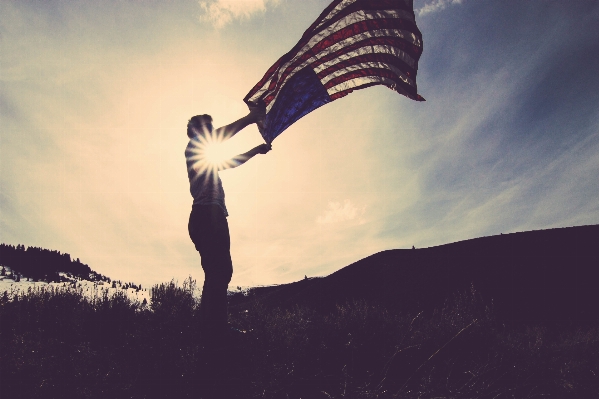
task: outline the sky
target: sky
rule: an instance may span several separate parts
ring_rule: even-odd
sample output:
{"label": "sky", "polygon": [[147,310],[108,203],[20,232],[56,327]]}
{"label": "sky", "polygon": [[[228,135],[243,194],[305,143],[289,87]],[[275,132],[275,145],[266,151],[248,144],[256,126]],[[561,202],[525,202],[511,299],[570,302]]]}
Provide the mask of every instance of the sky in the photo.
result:
{"label": "sky", "polygon": [[[599,2],[592,0],[414,0],[416,18],[425,45],[417,77],[419,93],[428,101],[418,103],[381,86],[354,92],[307,115],[276,138],[271,153],[258,156],[238,168],[221,172],[229,215],[234,273],[230,287],[280,284],[328,274],[369,255],[386,249],[425,247],[496,234],[599,223]],[[119,0],[111,1],[73,0],[1,0],[0,5],[0,242],[36,246],[68,253],[107,277],[149,286],[174,279],[181,283],[189,276],[203,282],[200,258],[188,236],[187,223],[192,204],[184,156],[187,120],[195,114],[212,114],[215,126],[225,125],[248,113],[242,99],[273,63],[291,48],[327,5],[329,0]],[[255,126],[249,126],[225,144],[232,156],[263,142]]]}

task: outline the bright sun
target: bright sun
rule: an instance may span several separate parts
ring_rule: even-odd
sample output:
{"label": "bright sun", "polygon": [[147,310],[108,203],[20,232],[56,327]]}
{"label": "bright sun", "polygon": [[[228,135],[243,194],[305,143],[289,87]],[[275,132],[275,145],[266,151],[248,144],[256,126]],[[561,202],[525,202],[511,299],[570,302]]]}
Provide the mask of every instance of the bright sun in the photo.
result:
{"label": "bright sun", "polygon": [[212,165],[220,165],[225,162],[229,158],[225,150],[224,146],[222,142],[213,141],[208,143],[204,147],[204,155],[207,162]]}
{"label": "bright sun", "polygon": [[198,137],[198,140],[193,140],[193,147],[191,151],[193,155],[191,157],[195,165],[194,169],[198,171],[210,171],[215,172],[224,168],[231,157],[226,145],[224,145],[222,137],[215,132],[206,132],[206,134]]}

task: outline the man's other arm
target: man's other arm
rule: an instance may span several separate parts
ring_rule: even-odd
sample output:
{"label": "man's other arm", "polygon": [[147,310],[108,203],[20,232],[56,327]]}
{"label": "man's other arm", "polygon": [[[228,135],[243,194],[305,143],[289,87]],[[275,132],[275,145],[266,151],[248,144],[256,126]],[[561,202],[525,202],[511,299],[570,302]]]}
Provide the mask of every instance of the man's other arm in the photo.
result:
{"label": "man's other arm", "polygon": [[256,155],[261,154],[265,154],[272,149],[272,145],[268,144],[262,144],[257,146],[245,153],[237,155],[226,162],[223,165],[219,166],[219,170],[231,169],[239,166],[243,164]]}

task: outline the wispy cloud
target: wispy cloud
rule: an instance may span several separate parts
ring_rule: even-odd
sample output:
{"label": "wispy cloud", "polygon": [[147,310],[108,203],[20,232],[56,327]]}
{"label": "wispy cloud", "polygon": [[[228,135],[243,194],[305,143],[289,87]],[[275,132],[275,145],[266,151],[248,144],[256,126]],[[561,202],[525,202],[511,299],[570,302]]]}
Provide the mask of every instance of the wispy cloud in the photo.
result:
{"label": "wispy cloud", "polygon": [[199,4],[203,12],[201,20],[209,22],[216,28],[221,28],[235,20],[248,19],[258,12],[264,12],[267,7],[277,5],[280,0],[207,0],[209,1],[200,0]]}
{"label": "wispy cloud", "polygon": [[318,217],[317,222],[321,224],[325,224],[336,223],[354,219],[358,216],[360,216],[364,213],[365,209],[356,207],[349,199],[345,199],[343,203],[337,202],[329,202],[328,207],[324,214]]}
{"label": "wispy cloud", "polygon": [[435,12],[440,11],[444,9],[449,5],[457,4],[461,4],[464,0],[432,0],[421,8],[416,10],[416,13],[420,16]]}

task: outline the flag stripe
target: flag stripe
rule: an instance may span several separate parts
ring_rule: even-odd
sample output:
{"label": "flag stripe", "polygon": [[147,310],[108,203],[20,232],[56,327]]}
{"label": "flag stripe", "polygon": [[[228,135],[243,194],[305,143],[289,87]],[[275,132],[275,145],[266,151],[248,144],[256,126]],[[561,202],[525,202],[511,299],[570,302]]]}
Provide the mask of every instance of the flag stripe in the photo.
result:
{"label": "flag stripe", "polygon": [[266,119],[259,129],[268,142],[297,120],[318,107],[348,94],[355,90],[377,85],[384,85],[414,100],[425,101],[417,92],[416,79],[418,64],[423,48],[421,32],[416,25],[412,0],[334,0],[320,15],[318,19],[306,30],[296,45],[276,62],[244,98],[248,104],[262,102],[266,107]]}
{"label": "flag stripe", "polygon": [[304,33],[303,37],[313,35],[316,31],[318,29],[330,21],[341,11],[346,7],[359,0],[337,0],[332,3],[325,9],[321,15]]}
{"label": "flag stripe", "polygon": [[350,38],[331,46],[331,52],[321,57],[311,65],[318,72],[325,65],[333,65],[337,59],[353,55],[359,55],[370,49],[376,52],[383,52],[393,54],[401,59],[413,69],[416,68],[417,61],[407,53],[404,49],[407,45],[403,40],[397,37],[400,33],[396,30],[376,30],[359,35],[365,38],[357,41],[354,37]]}
{"label": "flag stripe", "polygon": [[405,20],[395,17],[392,9],[391,12],[384,13],[380,12],[369,14],[362,12],[358,12],[353,14],[344,20],[339,22],[332,31],[326,31],[316,35],[288,62],[280,66],[280,71],[284,70],[281,79],[273,79],[270,84],[268,90],[274,90],[278,80],[284,80],[287,72],[316,54],[317,53],[326,49],[338,42],[373,30],[382,30],[386,29],[397,30],[401,33],[401,38],[414,46],[406,46],[406,51],[414,58],[420,57],[421,51],[421,41],[410,31],[402,29],[407,26]]}
{"label": "flag stripe", "polygon": [[249,103],[257,103],[260,99],[261,96],[265,91],[264,87],[271,81],[275,73],[280,67],[281,64],[290,58],[289,53],[287,53],[278,60],[269,69],[264,76],[244,98],[244,102]]}
{"label": "flag stripe", "polygon": [[[277,62],[276,68],[272,67],[269,71],[270,79],[263,79],[261,87],[252,97],[254,101],[261,97],[265,99],[267,91],[273,92],[280,88],[289,74],[295,70],[298,66],[307,61],[318,52],[325,51],[329,47],[342,40],[351,38],[360,34],[366,34],[373,30],[396,30],[395,34],[407,42],[404,51],[417,60],[421,53],[421,40],[410,31],[401,29],[411,27],[409,23],[398,16],[394,9],[387,12],[378,12],[371,14],[363,12],[357,12],[348,16],[330,31],[325,31],[315,35],[292,56],[288,53]],[[279,71],[274,72],[275,68]]]}
{"label": "flag stripe", "polygon": [[377,11],[394,11],[396,15],[412,23],[416,31],[419,31],[415,24],[415,19],[413,11],[408,8],[397,7],[402,4],[396,0],[371,0],[367,2],[357,2],[347,6],[346,8],[342,10],[329,20],[323,22],[313,33],[327,28],[336,22],[347,17],[351,14],[360,11],[364,11],[369,13],[373,13]]}
{"label": "flag stripe", "polygon": [[361,89],[382,84],[389,85],[394,83],[389,79],[378,77],[362,77],[356,79],[345,82],[333,88],[327,90],[332,101],[343,97],[357,89]]}
{"label": "flag stripe", "polygon": [[327,90],[330,96],[330,100],[332,101],[345,96],[353,91],[377,85],[384,85],[401,94],[416,101],[426,101],[420,95],[411,93],[407,91],[403,83],[398,83],[388,78],[377,76],[367,76],[365,77],[360,77],[349,80]]}
{"label": "flag stripe", "polygon": [[[321,66],[326,63],[335,63],[335,60],[340,61],[345,53],[358,54],[358,51],[369,51],[376,49],[381,52],[385,52],[394,54],[408,64],[409,68],[416,74],[416,69],[412,66],[416,66],[417,61],[402,49],[411,49],[412,45],[406,44],[402,37],[409,33],[396,30],[391,30],[386,29],[364,32],[358,36],[363,39],[356,41],[355,36],[341,41],[328,48],[326,48],[303,63],[297,66],[285,76],[285,80],[281,82],[281,86],[296,72],[310,64],[318,73],[321,69]],[[276,96],[276,92],[263,98],[268,105]]]}
{"label": "flag stripe", "polygon": [[317,67],[312,66],[318,77],[322,80],[327,76],[337,70],[353,64],[365,62],[379,61],[388,63],[396,66],[400,69],[406,72],[408,77],[416,75],[416,70],[393,52],[395,49],[391,47],[385,48],[380,48],[384,46],[377,46],[377,48],[372,48],[374,47],[363,47],[355,51],[343,55],[338,58],[322,64]]}
{"label": "flag stripe", "polygon": [[350,65],[345,68],[337,70],[324,78],[321,79],[321,82],[327,89],[337,84],[337,82],[346,75],[351,75],[354,71],[364,70],[368,71],[374,69],[383,69],[387,72],[395,76],[402,81],[410,86],[415,87],[415,82],[406,75],[402,73],[401,69],[398,68],[391,64],[382,62],[364,62],[366,63],[361,63]]}
{"label": "flag stripe", "polygon": [[[289,74],[281,84],[281,88],[293,74],[310,64],[315,71],[320,73],[323,65],[331,65],[344,59],[342,54],[347,50],[353,50],[351,55],[355,54],[359,51],[364,52],[371,52],[376,49],[380,52],[384,52],[401,55],[402,60],[406,60],[408,72],[416,78],[416,69],[411,67],[411,65],[416,65],[416,61],[400,49],[389,46],[380,46],[375,43],[389,43],[401,45],[405,44],[399,37],[398,31],[382,30],[363,33],[362,37],[366,36],[366,39],[354,43],[351,37],[336,44],[335,48],[341,47],[335,52],[330,53],[327,49],[298,66]],[[268,105],[267,110],[269,110],[271,102],[275,100],[279,91],[265,97],[264,100]],[[395,33],[395,36],[369,38],[367,34],[372,34],[376,36],[382,34],[391,35]],[[328,55],[321,56],[321,53]]]}
{"label": "flag stripe", "polygon": [[[392,71],[386,68],[382,67],[379,68],[375,67],[365,67],[354,70],[348,70],[342,75],[335,77],[327,82],[324,86],[327,90],[337,86],[341,83],[358,78],[363,77],[382,77],[393,80],[396,84],[399,80],[397,75]],[[402,80],[405,84],[406,82]]]}
{"label": "flag stripe", "polygon": [[389,30],[391,33],[396,32],[395,39],[408,41],[409,45],[405,46],[407,54],[416,59],[420,58],[421,51],[421,47],[417,47],[412,34],[398,29],[392,29],[401,26],[401,21],[394,19],[381,19],[377,20],[366,20],[347,26],[340,30],[328,36],[310,48],[306,48],[306,51],[292,62],[280,66],[279,70],[280,76],[275,75],[270,82],[268,89],[259,92],[267,105],[275,98],[276,94],[290,76],[290,75],[313,62],[311,58],[318,59],[317,52],[325,51],[333,45],[341,40],[346,39],[350,40],[358,35],[369,36],[374,28],[382,27],[382,31]]}

